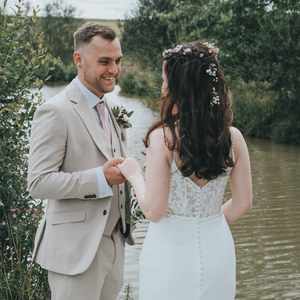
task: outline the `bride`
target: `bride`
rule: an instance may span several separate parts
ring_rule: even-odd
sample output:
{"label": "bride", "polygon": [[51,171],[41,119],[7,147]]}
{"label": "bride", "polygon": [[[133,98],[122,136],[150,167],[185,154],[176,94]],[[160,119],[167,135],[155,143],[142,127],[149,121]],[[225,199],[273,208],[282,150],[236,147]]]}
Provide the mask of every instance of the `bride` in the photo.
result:
{"label": "bride", "polygon": [[[164,51],[162,73],[163,77],[161,115],[160,121],[151,128],[145,138],[145,144],[147,148],[145,182],[141,170],[135,159],[127,158],[118,166],[123,174],[130,182],[135,190],[139,204],[145,216],[150,222],[140,259],[140,280],[139,300],[231,300],[235,299],[236,267],[234,242],[228,225],[234,222],[249,210],[252,203],[252,187],[249,157],[247,147],[243,137],[239,130],[231,126],[232,116],[228,91],[225,85],[223,72],[217,59],[217,49],[200,42],[192,42]],[[224,203],[224,192],[229,177],[230,179],[232,198]]]}

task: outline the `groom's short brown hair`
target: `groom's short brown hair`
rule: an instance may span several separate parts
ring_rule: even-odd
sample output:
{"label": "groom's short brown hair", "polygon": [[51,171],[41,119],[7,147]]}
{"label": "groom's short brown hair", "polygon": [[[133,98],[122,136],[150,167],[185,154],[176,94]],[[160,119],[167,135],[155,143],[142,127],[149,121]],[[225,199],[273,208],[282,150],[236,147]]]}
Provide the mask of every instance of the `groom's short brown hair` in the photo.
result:
{"label": "groom's short brown hair", "polygon": [[76,50],[84,44],[88,44],[92,39],[93,37],[98,35],[104,39],[111,41],[113,41],[116,37],[116,33],[112,28],[95,23],[85,23],[73,34],[74,44],[74,50]]}

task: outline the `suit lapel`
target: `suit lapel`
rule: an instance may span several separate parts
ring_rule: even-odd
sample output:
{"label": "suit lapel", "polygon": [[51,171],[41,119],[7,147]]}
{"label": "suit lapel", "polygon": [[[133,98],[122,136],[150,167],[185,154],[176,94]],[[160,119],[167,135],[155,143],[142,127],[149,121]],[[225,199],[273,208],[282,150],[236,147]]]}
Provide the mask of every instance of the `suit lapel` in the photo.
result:
{"label": "suit lapel", "polygon": [[94,113],[89,107],[80,90],[75,83],[71,83],[68,88],[66,92],[69,99],[73,104],[74,109],[87,129],[94,142],[98,148],[108,160],[112,158],[111,157],[109,149],[110,145],[105,141],[105,134],[99,123],[95,117]]}

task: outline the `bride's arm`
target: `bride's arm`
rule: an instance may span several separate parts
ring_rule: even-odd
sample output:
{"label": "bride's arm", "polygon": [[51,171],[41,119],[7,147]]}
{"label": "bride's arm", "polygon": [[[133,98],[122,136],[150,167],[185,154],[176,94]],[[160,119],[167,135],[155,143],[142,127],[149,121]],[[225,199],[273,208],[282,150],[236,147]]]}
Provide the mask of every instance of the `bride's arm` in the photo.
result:
{"label": "bride's arm", "polygon": [[244,214],[252,207],[252,184],[250,164],[249,156],[247,146],[245,141],[242,135],[238,129],[231,127],[231,133],[234,155],[235,153],[235,164],[232,170],[230,178],[232,197],[232,199],[228,200],[223,206],[223,211],[228,223],[233,223]]}
{"label": "bride's arm", "polygon": [[140,205],[144,207],[146,217],[152,221],[157,221],[167,214],[170,182],[171,163],[172,157],[170,151],[165,144],[163,129],[159,128],[151,133],[149,141],[149,146],[146,151],[146,170],[145,174],[146,188],[144,202]]}
{"label": "bride's arm", "polygon": [[160,220],[167,213],[170,181],[170,175],[171,153],[166,146],[164,140],[164,134],[162,129],[156,129],[150,134],[149,141],[149,145],[146,151],[146,163],[145,182],[141,170],[134,159],[126,159],[123,163],[119,165],[120,170],[133,186],[137,197],[138,202],[146,218],[154,222]]}

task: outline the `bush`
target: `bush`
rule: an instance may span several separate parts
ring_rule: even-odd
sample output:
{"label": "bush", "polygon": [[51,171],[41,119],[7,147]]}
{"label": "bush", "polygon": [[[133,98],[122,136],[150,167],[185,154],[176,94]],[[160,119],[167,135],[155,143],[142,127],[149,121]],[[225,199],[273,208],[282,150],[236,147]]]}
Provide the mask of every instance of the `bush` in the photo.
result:
{"label": "bush", "polygon": [[271,134],[272,126],[275,120],[274,113],[275,115],[275,104],[273,100],[275,96],[269,89],[268,85],[265,83],[258,83],[256,82],[246,83],[242,81],[233,81],[228,85],[232,86],[233,98],[234,125],[243,131],[247,135],[264,138],[270,138]]}
{"label": "bush", "polygon": [[138,80],[137,76],[131,73],[128,73],[121,78],[120,83],[120,84],[122,88],[122,92],[126,94],[130,94],[143,97],[147,96],[149,92],[149,85],[146,80],[142,78]]}
{"label": "bush", "polygon": [[47,74],[47,78],[46,82],[54,83],[65,82],[70,82],[76,75],[76,71],[75,67],[73,63],[66,65],[59,59],[55,58],[48,62],[47,66],[45,66],[48,70]]}
{"label": "bush", "polygon": [[122,76],[119,83],[121,87],[122,91],[122,93],[127,94],[135,94],[136,87],[137,83],[136,83],[137,81],[134,75],[135,74],[129,73]]}
{"label": "bush", "polygon": [[290,119],[287,119],[275,124],[271,134],[272,138],[275,142],[280,143],[296,144],[300,145],[300,120],[298,120],[294,118]]}
{"label": "bush", "polygon": [[62,61],[61,60],[56,58],[49,64],[48,74],[47,78],[47,82],[57,82],[64,81],[65,79],[65,67]]}
{"label": "bush", "polygon": [[7,300],[29,300],[46,299],[48,292],[46,274],[37,266],[31,267],[30,263],[33,245],[33,240],[39,218],[42,211],[42,204],[33,200],[26,191],[26,165],[28,149],[28,137],[30,122],[40,97],[32,91],[39,89],[43,83],[42,79],[47,75],[40,70],[45,70],[44,62],[48,61],[49,57],[43,45],[42,35],[37,30],[37,16],[26,17],[19,7],[15,16],[6,16],[0,8],[0,109],[0,198],[0,299]]}
{"label": "bush", "polygon": [[123,73],[121,77],[119,82],[121,89],[122,94],[132,96],[139,97],[146,101],[147,104],[152,107],[154,102],[160,97],[161,81],[161,77],[160,73],[149,68],[147,68],[143,65],[136,62],[135,63],[131,63],[132,58],[127,58],[123,64]]}
{"label": "bush", "polygon": [[77,72],[77,71],[73,63],[69,63],[71,64],[65,65],[65,80],[66,82],[70,82],[75,76],[76,78]]}

